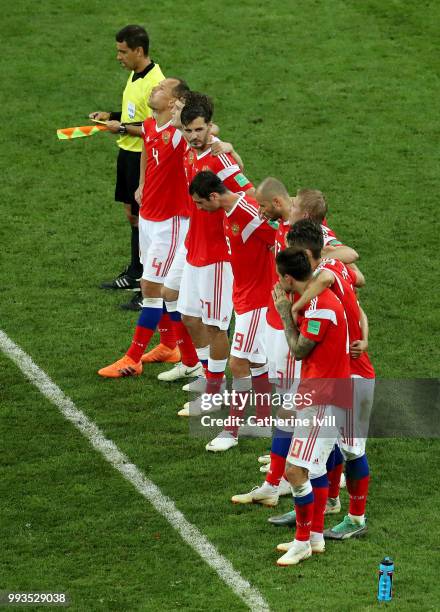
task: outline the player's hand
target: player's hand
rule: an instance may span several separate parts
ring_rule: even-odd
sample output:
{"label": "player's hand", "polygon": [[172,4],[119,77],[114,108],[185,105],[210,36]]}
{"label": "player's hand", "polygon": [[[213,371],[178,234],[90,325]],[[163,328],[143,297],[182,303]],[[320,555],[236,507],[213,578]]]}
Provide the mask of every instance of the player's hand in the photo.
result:
{"label": "player's hand", "polygon": [[275,306],[280,316],[286,315],[286,314],[290,313],[292,305],[286,293],[278,282],[274,287],[272,291],[272,295]]}
{"label": "player's hand", "polygon": [[358,341],[353,341],[350,345],[350,353],[351,357],[355,359],[359,358],[362,354],[364,352],[368,349],[368,342],[364,340],[356,340]]}
{"label": "player's hand", "polygon": [[221,154],[229,154],[233,152],[233,147],[231,143],[229,143],[221,141],[216,141],[211,144],[211,151],[214,156],[217,156]]}
{"label": "player's hand", "polygon": [[142,202],[143,185],[139,185],[135,193],[135,199],[139,206],[141,206]]}
{"label": "player's hand", "polygon": [[110,118],[110,113],[108,112],[102,111],[98,111],[89,114],[89,118],[92,119],[100,121],[108,121]]}
{"label": "player's hand", "polygon": [[121,125],[122,124],[118,121],[114,120],[110,121],[106,121],[106,124],[110,132],[115,134],[118,133],[119,133],[119,129]]}

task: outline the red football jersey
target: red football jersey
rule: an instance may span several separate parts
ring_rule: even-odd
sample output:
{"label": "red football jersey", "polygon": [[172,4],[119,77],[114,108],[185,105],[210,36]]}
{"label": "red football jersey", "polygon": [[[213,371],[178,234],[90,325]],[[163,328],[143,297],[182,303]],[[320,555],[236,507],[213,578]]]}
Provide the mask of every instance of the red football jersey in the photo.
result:
{"label": "red football jersey", "polygon": [[[199,210],[191,198],[190,209],[190,223],[185,242],[187,249],[187,262],[196,267],[204,266],[214,263],[231,260],[231,253],[225,237],[223,225],[224,213],[223,209],[213,212]],[[223,154],[216,156],[212,155],[210,147],[205,152],[198,153],[190,147],[184,155],[184,164],[187,180],[189,185],[196,174],[202,171],[209,170],[216,173],[230,191],[234,192],[245,191],[252,188],[252,184],[242,173],[234,158],[228,154]]]}
{"label": "red football jersey", "polygon": [[330,243],[336,241],[338,245],[343,244],[338,241],[338,240],[333,230],[331,229],[326,225],[322,224],[321,226],[324,242],[323,246],[325,247],[326,246]]}
{"label": "red football jersey", "polygon": [[183,163],[183,156],[187,145],[181,131],[172,126],[170,122],[158,128],[154,118],[147,118],[144,122],[142,128],[143,139],[147,161],[140,214],[144,219],[152,221],[162,221],[175,216],[189,216],[187,185]]}
{"label": "red football jersey", "polygon": [[275,231],[267,222],[258,215],[258,202],[242,193],[240,197],[232,210],[224,215],[224,231],[231,248],[231,263],[234,277],[233,294],[234,311],[239,314],[267,306],[272,286],[272,279],[274,264],[274,258],[271,249],[274,243]]}
{"label": "red football jersey", "polygon": [[[289,221],[281,221],[278,228],[275,241],[275,256],[282,250],[286,249],[285,238],[290,228]],[[266,319],[268,324],[275,329],[282,330],[283,326],[281,319],[274,305],[272,296],[270,295]],[[324,241],[324,247],[333,241],[337,241],[337,237],[333,231],[325,225],[321,225]],[[277,283],[279,279],[275,268],[274,267],[273,282],[273,286]]]}
{"label": "red football jersey", "polygon": [[350,379],[349,337],[345,312],[342,304],[333,291],[326,289],[318,296],[312,299],[299,314],[298,322],[301,335],[317,343],[310,353],[302,359],[300,394],[312,393],[313,404],[332,404],[347,408],[352,406],[352,393]]}
{"label": "red football jersey", "polygon": [[[280,221],[275,237],[274,255],[276,256],[280,251],[286,249],[285,238],[290,228],[289,221]],[[284,328],[279,314],[275,307],[271,292],[269,295],[268,308],[266,318],[267,323],[272,327],[279,330],[283,330]],[[274,264],[272,275],[272,289],[278,281],[278,275],[276,271],[276,267]]]}
{"label": "red football jersey", "polygon": [[[335,259],[323,259],[316,270],[329,270],[333,275],[335,280],[331,288],[343,305],[347,319],[349,337],[350,343],[356,340],[361,340],[362,336],[360,324],[360,309],[354,289],[354,285],[356,276],[354,272],[340,261]],[[359,375],[365,378],[375,378],[375,372],[367,353],[365,351],[358,359],[350,359],[351,374]]]}

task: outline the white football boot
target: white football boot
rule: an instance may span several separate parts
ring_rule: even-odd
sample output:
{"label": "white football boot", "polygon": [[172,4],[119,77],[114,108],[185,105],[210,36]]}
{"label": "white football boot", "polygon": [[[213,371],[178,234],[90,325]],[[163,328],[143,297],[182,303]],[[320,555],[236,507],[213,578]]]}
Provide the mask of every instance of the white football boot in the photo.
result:
{"label": "white football boot", "polygon": [[190,378],[196,378],[202,376],[203,372],[203,366],[199,363],[194,366],[190,367],[185,365],[181,362],[177,362],[172,369],[162,372],[158,374],[157,378],[162,381],[170,382],[181,379]]}
{"label": "white football boot", "polygon": [[341,505],[340,501],[339,496],[336,498],[328,498],[326,503],[325,514],[335,514],[339,513],[341,509]]}
{"label": "white football boot", "polygon": [[306,559],[310,558],[312,555],[312,550],[310,542],[302,542],[295,540],[292,545],[286,553],[281,557],[277,561],[277,565],[282,567],[285,566],[295,565]]}
{"label": "white football boot", "polygon": [[206,451],[215,452],[224,452],[238,445],[238,440],[231,433],[226,431],[222,431],[219,435],[208,443],[205,447]]}
{"label": "white football boot", "polygon": [[254,487],[249,493],[236,495],[231,498],[231,501],[236,504],[243,504],[258,503],[270,507],[277,506],[279,497],[278,491],[278,487],[274,487],[265,481],[261,486]]}
{"label": "white football boot", "polygon": [[[325,543],[324,539],[316,541],[311,540],[310,543],[311,549],[313,554],[322,554],[325,550]],[[286,552],[290,550],[295,543],[295,540],[289,542],[281,543],[277,545],[276,550],[280,552]]]}
{"label": "white football boot", "polygon": [[198,416],[202,415],[209,414],[220,411],[222,407],[222,403],[221,405],[211,403],[210,399],[213,394],[202,393],[202,395],[190,401],[185,403],[183,408],[176,414],[183,417]]}
{"label": "white football boot", "polygon": [[266,454],[268,455],[263,455],[258,457],[258,463],[263,464],[270,464],[271,458],[270,454]]}

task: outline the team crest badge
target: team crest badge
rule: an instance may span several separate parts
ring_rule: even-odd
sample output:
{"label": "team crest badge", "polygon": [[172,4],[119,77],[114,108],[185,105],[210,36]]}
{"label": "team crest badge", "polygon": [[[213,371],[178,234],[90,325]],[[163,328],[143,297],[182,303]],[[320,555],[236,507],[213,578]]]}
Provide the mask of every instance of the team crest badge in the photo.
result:
{"label": "team crest badge", "polygon": [[188,154],[188,160],[189,164],[193,164],[194,162],[194,155],[193,151],[190,151]]}
{"label": "team crest badge", "polygon": [[237,223],[233,223],[231,227],[231,230],[234,235],[238,235],[240,231],[240,228],[238,224]]}
{"label": "team crest badge", "polygon": [[165,145],[166,145],[170,142],[170,138],[171,136],[169,131],[164,131],[162,135],[162,138]]}

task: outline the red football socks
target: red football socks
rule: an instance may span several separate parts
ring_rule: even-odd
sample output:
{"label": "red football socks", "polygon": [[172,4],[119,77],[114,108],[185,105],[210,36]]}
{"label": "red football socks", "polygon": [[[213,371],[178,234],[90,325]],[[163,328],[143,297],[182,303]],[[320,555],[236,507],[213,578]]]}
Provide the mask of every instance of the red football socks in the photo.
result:
{"label": "red football socks", "polygon": [[147,347],[154,332],[154,330],[137,325],[136,327],[132,342],[132,343],[126,354],[136,362],[139,362]]}
{"label": "red football socks", "polygon": [[339,496],[340,488],[340,481],[344,466],[342,462],[341,464],[337,465],[331,470],[327,472],[328,479],[329,485],[328,497],[335,498]]}
{"label": "red football socks", "polygon": [[179,348],[181,355],[181,360],[183,364],[189,367],[195,366],[199,360],[193,342],[189,333],[182,321],[171,321],[174,327],[175,337],[176,343]]}
{"label": "red football socks", "polygon": [[296,523],[295,539],[299,541],[309,541],[314,512],[314,503],[312,498],[312,501],[308,503],[299,505],[295,500]]}
{"label": "red football socks", "polygon": [[175,334],[174,323],[167,312],[164,312],[159,322],[158,326],[158,330],[160,334],[160,343],[166,346],[171,349],[176,348],[176,338]]}
{"label": "red football socks", "polygon": [[350,496],[349,505],[349,514],[356,516],[360,516],[364,515],[367,501],[370,475],[356,480],[347,477],[347,490]]}
{"label": "red football socks", "polygon": [[270,464],[270,468],[266,475],[266,481],[274,486],[279,486],[280,481],[284,474],[286,463],[286,457],[280,456],[271,451],[270,456],[271,459]]}
{"label": "red football socks", "polygon": [[[313,493],[314,498],[313,509],[313,515],[312,522],[311,531],[319,533],[323,533],[324,527],[325,510],[328,497],[328,487],[313,487]],[[313,486],[313,480],[311,485]]]}

